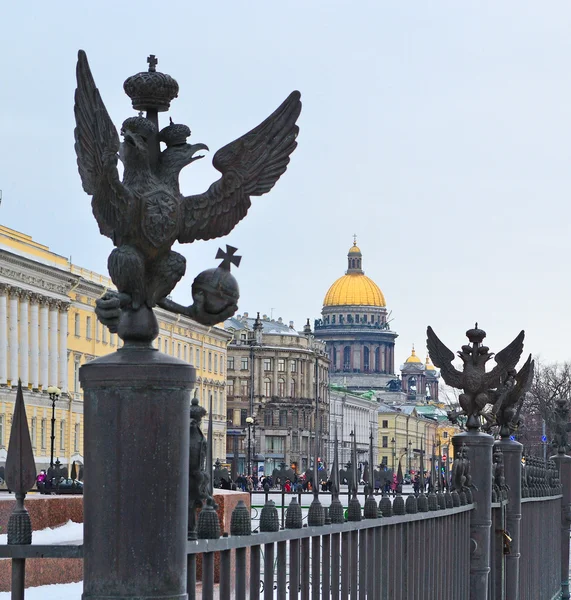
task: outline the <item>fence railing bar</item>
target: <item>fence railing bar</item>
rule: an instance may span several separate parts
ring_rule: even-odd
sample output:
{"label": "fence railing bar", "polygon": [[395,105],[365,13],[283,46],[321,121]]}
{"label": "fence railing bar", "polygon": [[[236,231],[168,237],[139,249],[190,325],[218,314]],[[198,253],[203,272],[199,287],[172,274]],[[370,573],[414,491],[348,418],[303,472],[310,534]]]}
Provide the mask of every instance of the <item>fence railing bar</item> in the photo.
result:
{"label": "fence railing bar", "polygon": [[240,548],[236,550],[236,600],[246,600],[246,548]]}
{"label": "fence railing bar", "polygon": [[300,542],[297,538],[289,542],[290,556],[290,563],[289,567],[290,581],[289,596],[290,600],[297,600],[299,595],[300,581]]}
{"label": "fence railing bar", "polygon": [[[287,542],[283,541],[278,543],[277,548],[277,594],[278,600],[286,600],[287,596],[287,546]],[[291,564],[290,566],[290,573],[291,571]]]}
{"label": "fence railing bar", "polygon": [[331,598],[331,535],[324,535],[322,539],[322,590],[323,598]]}
{"label": "fence railing bar", "polygon": [[367,556],[366,583],[366,591],[368,598],[374,598],[374,584],[375,574],[374,570],[375,566],[375,554],[376,550],[375,545],[375,529],[369,529],[364,532],[367,537],[367,545],[368,551]]}
{"label": "fence railing bar", "polygon": [[190,553],[187,557],[187,593],[190,600],[195,600],[196,596],[196,555]]}
{"label": "fence railing bar", "polygon": [[340,596],[340,581],[341,559],[341,536],[339,533],[331,534],[331,581],[330,594],[332,600],[339,600]]}
{"label": "fence railing bar", "polygon": [[220,553],[220,600],[231,600],[231,550],[227,550]]}
{"label": "fence railing bar", "polygon": [[253,545],[250,550],[250,600],[258,600],[260,592],[260,545]]}
{"label": "fence railing bar", "polygon": [[264,545],[264,600],[273,600],[274,574],[274,543],[268,543]]}
{"label": "fence railing bar", "polygon": [[341,557],[342,562],[341,575],[341,600],[347,600],[349,596],[350,572],[350,542],[349,538],[350,534],[348,531],[341,534],[341,544],[342,548]]}
{"label": "fence railing bar", "polygon": [[358,537],[359,533],[356,529],[349,533],[350,539],[350,596],[351,600],[358,600]]}
{"label": "fence railing bar", "polygon": [[321,575],[322,577],[321,568],[321,537],[316,536],[311,539],[311,578],[312,600],[321,600]]}
{"label": "fence railing bar", "polygon": [[301,540],[301,600],[309,600],[310,596],[310,547],[309,538],[307,536]]}
{"label": "fence railing bar", "polygon": [[358,546],[357,550],[358,554],[358,596],[359,600],[366,600],[367,565],[367,561],[370,550],[368,547],[368,540],[367,535],[371,529],[358,531]]}
{"label": "fence railing bar", "polygon": [[202,600],[214,600],[214,552],[203,553],[202,560]]}

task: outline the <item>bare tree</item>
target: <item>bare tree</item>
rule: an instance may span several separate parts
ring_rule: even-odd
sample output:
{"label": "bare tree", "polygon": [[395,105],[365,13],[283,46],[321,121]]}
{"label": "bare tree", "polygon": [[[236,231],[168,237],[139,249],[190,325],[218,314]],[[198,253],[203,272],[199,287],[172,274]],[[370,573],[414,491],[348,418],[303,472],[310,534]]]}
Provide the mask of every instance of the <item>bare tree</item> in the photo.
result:
{"label": "bare tree", "polygon": [[530,390],[526,397],[522,411],[522,415],[531,414],[539,415],[546,423],[549,430],[552,429],[555,406],[555,399],[562,398],[568,401],[571,399],[571,363],[567,362],[547,364],[542,362],[537,358],[535,358],[535,376]]}

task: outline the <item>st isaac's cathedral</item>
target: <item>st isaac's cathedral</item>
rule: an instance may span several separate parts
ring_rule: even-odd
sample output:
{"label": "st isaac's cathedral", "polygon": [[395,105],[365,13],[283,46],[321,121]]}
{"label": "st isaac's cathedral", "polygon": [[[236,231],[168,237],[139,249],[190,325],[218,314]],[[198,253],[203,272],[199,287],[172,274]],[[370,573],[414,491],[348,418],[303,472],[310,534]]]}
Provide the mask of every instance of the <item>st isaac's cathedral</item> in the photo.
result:
{"label": "st isaac's cathedral", "polygon": [[315,321],[315,338],[325,342],[330,362],[330,441],[337,427],[342,460],[350,458],[344,447],[349,445],[351,431],[355,433],[359,454],[366,454],[368,446],[370,432],[377,439],[378,414],[385,411],[406,410],[418,404],[426,404],[428,398],[438,400],[438,373],[427,358],[425,363],[417,357],[414,349],[400,370],[401,378],[395,369],[395,342],[398,335],[391,327],[390,318],[383,292],[373,280],[365,275],[363,268],[363,255],[355,240],[347,254],[347,271],[331,285],[324,298],[321,318]]}

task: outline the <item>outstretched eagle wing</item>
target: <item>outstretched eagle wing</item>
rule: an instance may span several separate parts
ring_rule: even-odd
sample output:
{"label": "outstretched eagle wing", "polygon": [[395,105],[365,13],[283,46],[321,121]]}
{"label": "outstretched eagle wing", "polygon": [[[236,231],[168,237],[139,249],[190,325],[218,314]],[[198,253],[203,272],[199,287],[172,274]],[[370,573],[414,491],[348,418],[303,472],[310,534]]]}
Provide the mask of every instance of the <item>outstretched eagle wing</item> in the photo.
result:
{"label": "outstretched eagle wing", "polygon": [[445,346],[437,336],[432,328],[428,325],[427,332],[427,344],[430,357],[434,365],[441,369],[441,375],[446,384],[459,389],[463,388],[462,373],[453,366],[452,362],[455,358],[455,354]]}
{"label": "outstretched eagle wing", "polygon": [[213,158],[213,166],[223,174],[205,193],[186,197],[183,203],[183,220],[178,238],[178,242],[191,242],[198,239],[206,240],[227,235],[246,214],[251,204],[250,197],[264,194],[270,191],[280,177],[286,170],[292,153],[297,145],[296,139],[299,129],[296,122],[301,110],[300,92],[294,91],[275,112],[253,130],[217,151]]}
{"label": "outstretched eagle wing", "polygon": [[74,108],[76,127],[74,131],[78,170],[81,178],[84,191],[92,197],[92,209],[102,234],[111,237],[115,228],[124,220],[130,194],[118,179],[117,162],[120,143],[117,131],[110,118],[96,86],[84,50],[79,50],[76,70],[77,84]]}
{"label": "outstretched eagle wing", "polygon": [[488,374],[487,372],[485,379],[487,388],[495,388],[500,380],[504,380],[510,370],[514,369],[518,362],[523,351],[523,344],[525,333],[523,329],[514,340],[505,348],[494,356],[497,364]]}
{"label": "outstretched eagle wing", "polygon": [[531,387],[534,375],[534,362],[531,353],[523,366],[516,376],[516,384],[508,396],[505,402],[506,405],[511,405],[515,404],[527,394]]}

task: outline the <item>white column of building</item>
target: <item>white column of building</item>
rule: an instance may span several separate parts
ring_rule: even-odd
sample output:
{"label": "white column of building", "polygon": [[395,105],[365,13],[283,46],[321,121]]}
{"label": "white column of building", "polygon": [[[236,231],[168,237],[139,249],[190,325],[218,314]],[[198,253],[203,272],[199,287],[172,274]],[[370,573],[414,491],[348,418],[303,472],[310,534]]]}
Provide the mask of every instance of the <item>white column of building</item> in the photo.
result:
{"label": "white column of building", "polygon": [[20,371],[19,375],[23,387],[27,387],[29,378],[29,349],[28,345],[29,335],[28,314],[29,310],[29,302],[31,294],[27,292],[22,292],[20,299],[20,322],[19,329],[20,341],[19,339]]}
{"label": "white column of building", "polygon": [[8,334],[8,323],[7,300],[8,288],[4,284],[0,289],[0,384],[6,384],[7,379]]}
{"label": "white column of building", "polygon": [[32,389],[38,389],[39,385],[39,295],[33,294],[30,300],[30,362],[29,366],[30,370],[29,376],[29,380],[32,384]]}
{"label": "white column of building", "polygon": [[65,304],[61,306],[59,317],[59,367],[58,388],[59,386],[63,393],[68,391],[68,365],[67,344],[68,322],[68,316],[69,304]]}
{"label": "white column of building", "polygon": [[11,381],[12,386],[16,386],[18,378],[18,361],[19,355],[18,332],[18,316],[19,290],[12,289],[10,292],[9,329],[9,341],[10,361],[9,378]]}
{"label": "white column of building", "polygon": [[49,362],[49,320],[48,311],[49,311],[47,299],[43,298],[41,301],[41,305],[39,311],[40,328],[39,345],[40,350],[39,355],[39,383],[44,391],[50,385],[48,382],[49,374],[48,368]]}
{"label": "white column of building", "polygon": [[48,386],[57,386],[58,380],[58,308],[59,302],[51,302],[49,308],[49,363]]}

